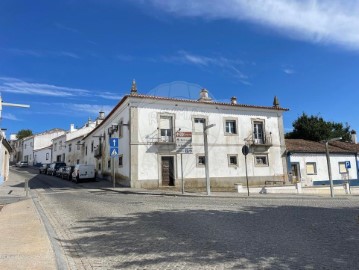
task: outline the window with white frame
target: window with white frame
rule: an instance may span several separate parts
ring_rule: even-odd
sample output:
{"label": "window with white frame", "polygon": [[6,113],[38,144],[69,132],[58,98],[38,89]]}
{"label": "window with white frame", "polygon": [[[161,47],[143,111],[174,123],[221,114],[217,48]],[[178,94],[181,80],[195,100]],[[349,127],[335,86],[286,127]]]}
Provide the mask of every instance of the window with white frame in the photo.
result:
{"label": "window with white frame", "polygon": [[307,162],[306,165],[306,171],[307,175],[315,175],[317,174],[316,163],[314,162]]}
{"label": "window with white frame", "polygon": [[269,164],[268,159],[268,155],[256,155],[254,156],[255,160],[255,165],[258,166],[268,166]]}
{"label": "window with white frame", "polygon": [[46,153],[46,160],[49,160],[49,153]]}
{"label": "window with white frame", "polygon": [[172,116],[160,116],[160,140],[163,142],[172,142],[173,140],[173,134],[172,129],[173,131],[172,120]]}
{"label": "window with white frame", "polygon": [[194,128],[194,132],[203,132],[203,128],[206,122],[206,119],[205,118],[195,117],[193,120]]}
{"label": "window with white frame", "polygon": [[226,120],[225,123],[225,133],[228,134],[237,134],[237,125],[235,120]]}
{"label": "window with white frame", "polygon": [[237,166],[238,164],[238,156],[236,155],[228,155],[228,162],[229,166]]}
{"label": "window with white frame", "polygon": [[347,169],[345,163],[346,162],[340,162],[338,163],[339,165],[339,173],[342,174],[346,174],[347,173]]}
{"label": "window with white frame", "polygon": [[197,158],[197,166],[204,166],[205,164],[205,156],[203,155],[198,155]]}

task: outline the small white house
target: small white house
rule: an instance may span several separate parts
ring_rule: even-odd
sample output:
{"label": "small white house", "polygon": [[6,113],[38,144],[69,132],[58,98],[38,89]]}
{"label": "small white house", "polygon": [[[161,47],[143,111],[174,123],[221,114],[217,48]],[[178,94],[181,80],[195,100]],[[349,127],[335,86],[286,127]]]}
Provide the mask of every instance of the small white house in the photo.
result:
{"label": "small white house", "polygon": [[57,137],[65,133],[65,130],[55,128],[50,130],[15,141],[13,144],[19,147],[15,148],[16,152],[12,155],[16,156],[18,161],[27,161],[31,165],[35,165],[39,163],[49,163],[49,160],[51,160],[51,154],[49,159],[45,159],[49,156],[45,154],[49,152],[46,149],[52,145],[52,139]]}
{"label": "small white house", "polygon": [[[299,139],[286,139],[286,144],[290,179],[293,183],[297,182],[301,182],[303,186],[308,186],[329,184],[329,178],[328,167],[325,144],[323,143],[316,142]],[[351,183],[356,184],[358,179],[357,154],[359,148],[357,144],[341,142],[331,142],[329,145],[329,156],[333,182],[335,184],[341,184],[346,181],[350,180]]]}
{"label": "small white house", "polygon": [[[171,98],[138,94],[135,81],[130,94],[123,97],[102,123],[98,126],[83,139],[85,150],[85,163],[96,165],[99,175],[112,177],[115,170],[116,180],[123,185],[132,187],[155,188],[167,186],[181,186],[181,172],[182,170],[186,186],[200,187],[205,186],[205,170],[204,127],[211,127],[206,130],[208,135],[209,163],[209,175],[212,187],[233,187],[235,183],[246,183],[245,157],[242,153],[242,147],[247,144],[250,148],[250,152],[247,157],[247,166],[250,185],[262,184],[268,180],[287,181],[287,170],[283,124],[283,114],[287,109],[280,108],[276,98],[273,106],[257,106],[238,104],[234,96],[229,103],[213,101],[208,95],[208,91],[203,89],[198,100]],[[181,156],[176,149],[177,132],[188,132],[192,139],[191,145],[192,151]],[[119,138],[118,147],[118,156],[111,159],[110,154],[113,150],[112,145],[113,138]]]}
{"label": "small white house", "polygon": [[0,184],[8,179],[9,174],[9,170],[10,154],[12,151],[12,149],[9,143],[6,139],[4,134],[1,130],[0,135]]}
{"label": "small white house", "polygon": [[104,112],[100,112],[98,118],[94,121],[88,120],[83,127],[79,128],[75,128],[73,123],[70,126],[70,130],[64,134],[52,140],[52,152],[53,154],[52,161],[60,161],[65,163],[71,165],[79,164],[84,162],[84,155],[85,150],[83,146],[82,139],[98,125],[99,125],[104,118]]}
{"label": "small white house", "polygon": [[52,155],[52,147],[51,145],[46,147],[38,149],[37,149],[33,151],[34,159],[34,164],[39,163],[45,164],[50,163],[51,163]]}

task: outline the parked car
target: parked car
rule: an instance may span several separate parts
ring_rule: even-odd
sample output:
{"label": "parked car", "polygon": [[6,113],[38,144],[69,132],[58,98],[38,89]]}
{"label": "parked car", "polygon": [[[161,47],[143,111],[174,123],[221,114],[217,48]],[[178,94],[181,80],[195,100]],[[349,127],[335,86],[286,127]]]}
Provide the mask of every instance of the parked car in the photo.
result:
{"label": "parked car", "polygon": [[43,164],[39,169],[39,174],[43,173],[46,174],[47,174],[47,171],[50,165],[51,164]]}
{"label": "parked car", "polygon": [[20,162],[16,163],[16,167],[28,167],[28,162],[26,161],[18,161]]}
{"label": "parked car", "polygon": [[47,171],[47,174],[50,175],[55,175],[56,171],[61,167],[66,166],[66,163],[62,162],[54,162],[52,163],[51,163]]}
{"label": "parked car", "polygon": [[89,180],[93,180],[93,182],[96,178],[96,176],[95,165],[79,164],[77,164],[74,169],[74,171],[72,174],[72,180],[76,182],[77,183],[83,181]]}
{"label": "parked car", "polygon": [[56,170],[55,175],[58,177],[62,177],[62,175],[63,171],[66,166],[62,166],[60,167]]}
{"label": "parked car", "polygon": [[66,179],[71,181],[72,179],[72,174],[74,170],[75,166],[68,166],[64,167],[64,168],[62,172],[62,179]]}

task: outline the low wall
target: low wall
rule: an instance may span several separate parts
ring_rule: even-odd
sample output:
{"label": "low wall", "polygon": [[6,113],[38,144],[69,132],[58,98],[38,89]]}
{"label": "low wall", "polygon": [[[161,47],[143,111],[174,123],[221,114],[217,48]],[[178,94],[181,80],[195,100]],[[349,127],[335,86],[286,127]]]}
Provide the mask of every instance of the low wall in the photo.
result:
{"label": "low wall", "polygon": [[[297,186],[293,185],[288,185],[284,186],[266,186],[259,188],[249,188],[250,193],[259,194],[293,194],[324,195],[330,195],[330,187],[301,187],[297,188]],[[342,186],[334,186],[333,191],[334,195],[359,195],[359,187],[355,186],[356,187],[350,187],[349,193],[344,185]],[[240,184],[236,184],[236,188],[238,193],[247,193],[247,186]]]}

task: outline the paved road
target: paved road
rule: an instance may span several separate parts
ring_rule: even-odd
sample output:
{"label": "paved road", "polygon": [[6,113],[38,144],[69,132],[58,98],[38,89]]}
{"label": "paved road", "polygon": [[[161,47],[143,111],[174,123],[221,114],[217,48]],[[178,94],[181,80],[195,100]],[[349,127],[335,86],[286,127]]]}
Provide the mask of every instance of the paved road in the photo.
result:
{"label": "paved road", "polygon": [[359,262],[359,197],[334,198],[295,198],[291,199],[278,197],[244,198],[218,198],[145,195],[122,193],[99,189],[99,187],[109,185],[104,182],[77,185],[51,176],[39,175],[30,180],[30,185],[36,198],[44,210],[56,232],[58,240],[64,249],[70,269],[302,269],[357,269]]}

